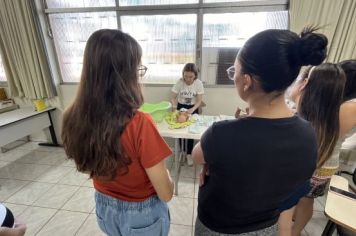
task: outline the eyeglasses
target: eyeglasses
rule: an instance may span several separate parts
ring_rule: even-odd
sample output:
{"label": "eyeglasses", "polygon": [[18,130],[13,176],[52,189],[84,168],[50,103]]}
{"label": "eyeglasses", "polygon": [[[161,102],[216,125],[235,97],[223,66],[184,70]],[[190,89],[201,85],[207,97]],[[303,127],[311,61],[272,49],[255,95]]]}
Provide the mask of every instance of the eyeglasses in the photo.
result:
{"label": "eyeglasses", "polygon": [[144,77],[144,76],[146,73],[148,69],[146,66],[142,65],[140,65],[137,69],[139,77],[142,77],[140,78]]}
{"label": "eyeglasses", "polygon": [[226,70],[228,77],[230,80],[234,80],[235,72],[235,68],[236,67],[232,66],[230,67]]}

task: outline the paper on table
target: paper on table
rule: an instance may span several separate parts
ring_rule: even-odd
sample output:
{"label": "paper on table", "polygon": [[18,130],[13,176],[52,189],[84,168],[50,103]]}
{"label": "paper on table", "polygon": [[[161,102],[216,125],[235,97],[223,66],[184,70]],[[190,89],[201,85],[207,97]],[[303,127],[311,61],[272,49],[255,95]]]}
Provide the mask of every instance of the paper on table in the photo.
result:
{"label": "paper on table", "polygon": [[193,125],[189,126],[188,131],[190,133],[198,134],[202,133],[216,121],[221,120],[217,117],[213,116],[196,116],[195,118],[195,122]]}

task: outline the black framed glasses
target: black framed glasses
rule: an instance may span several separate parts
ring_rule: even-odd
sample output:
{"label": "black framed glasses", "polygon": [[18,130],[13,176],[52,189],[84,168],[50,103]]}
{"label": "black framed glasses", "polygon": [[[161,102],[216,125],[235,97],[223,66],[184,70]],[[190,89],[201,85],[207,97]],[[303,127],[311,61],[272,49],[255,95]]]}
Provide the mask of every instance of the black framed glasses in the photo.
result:
{"label": "black framed glasses", "polygon": [[141,78],[144,77],[148,69],[146,66],[142,65],[140,65],[140,67],[139,65],[137,69],[138,73],[138,74]]}
{"label": "black framed glasses", "polygon": [[235,68],[236,67],[232,66],[230,67],[226,70],[228,77],[230,80],[234,80],[235,72]]}

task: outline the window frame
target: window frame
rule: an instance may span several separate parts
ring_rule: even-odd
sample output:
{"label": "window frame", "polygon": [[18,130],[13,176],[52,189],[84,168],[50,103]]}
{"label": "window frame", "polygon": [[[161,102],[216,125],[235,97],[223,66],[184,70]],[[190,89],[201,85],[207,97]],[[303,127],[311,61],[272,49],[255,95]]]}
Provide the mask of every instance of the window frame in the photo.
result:
{"label": "window frame", "polygon": [[[53,39],[53,36],[49,19],[49,14],[94,12],[116,11],[118,29],[122,29],[121,24],[121,16],[161,15],[182,14],[197,14],[195,54],[195,62],[197,67],[201,69],[202,63],[203,27],[203,20],[204,14],[255,12],[284,11],[288,11],[289,0],[246,0],[237,2],[213,3],[205,3],[201,0],[197,3],[191,4],[142,5],[134,6],[119,6],[119,0],[115,0],[116,6],[106,7],[93,7],[59,8],[48,8],[47,5],[46,0],[43,0],[42,6],[45,17],[47,29],[42,29],[47,32],[49,37]],[[55,55],[56,65],[59,72],[60,80],[60,84],[77,84],[80,82],[65,82],[63,79],[58,61],[58,56],[57,51],[53,48]],[[166,86],[172,83],[142,83],[146,86]],[[208,84],[204,85],[208,87],[230,87],[234,85]],[[287,24],[289,27],[289,18]],[[55,47],[52,42],[52,47]]]}

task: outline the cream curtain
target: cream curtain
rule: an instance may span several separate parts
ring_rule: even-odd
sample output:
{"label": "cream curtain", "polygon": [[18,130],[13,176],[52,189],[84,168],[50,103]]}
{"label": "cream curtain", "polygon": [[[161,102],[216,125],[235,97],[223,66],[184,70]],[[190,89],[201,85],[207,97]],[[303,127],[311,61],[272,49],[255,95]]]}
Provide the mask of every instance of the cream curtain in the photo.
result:
{"label": "cream curtain", "polygon": [[2,54],[3,62],[5,69],[6,75],[12,96],[21,97],[32,99],[49,98],[56,96],[56,92],[52,80],[52,78],[47,60],[45,50],[41,38],[39,27],[36,20],[35,9],[33,1],[23,0],[0,0],[0,50]]}
{"label": "cream curtain", "polygon": [[347,59],[356,58],[356,0],[290,0],[290,29],[295,32],[300,32],[305,25],[315,25],[323,27],[320,32],[324,33],[329,39],[328,53],[327,62],[338,62]]}

